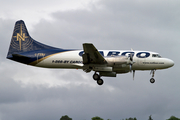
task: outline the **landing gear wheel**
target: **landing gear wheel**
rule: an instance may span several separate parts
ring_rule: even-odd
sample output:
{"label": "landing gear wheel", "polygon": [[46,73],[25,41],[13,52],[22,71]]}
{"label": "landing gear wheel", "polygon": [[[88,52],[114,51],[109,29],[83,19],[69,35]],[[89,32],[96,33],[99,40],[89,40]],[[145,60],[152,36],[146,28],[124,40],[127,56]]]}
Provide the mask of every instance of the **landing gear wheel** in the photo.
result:
{"label": "landing gear wheel", "polygon": [[95,73],[93,76],[94,81],[95,80],[99,80],[100,78],[100,76],[99,75]]}
{"label": "landing gear wheel", "polygon": [[154,83],[155,81],[154,77],[153,79],[152,77],[150,80],[151,83]]}
{"label": "landing gear wheel", "polygon": [[98,82],[96,83],[99,85],[101,85],[105,82],[101,79],[100,79],[96,81]]}

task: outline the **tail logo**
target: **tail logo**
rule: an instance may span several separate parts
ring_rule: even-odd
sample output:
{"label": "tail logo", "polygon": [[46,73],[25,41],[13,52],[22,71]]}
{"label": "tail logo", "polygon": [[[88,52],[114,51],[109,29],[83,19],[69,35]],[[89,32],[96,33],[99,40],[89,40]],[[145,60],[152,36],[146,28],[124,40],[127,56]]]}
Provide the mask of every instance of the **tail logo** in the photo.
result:
{"label": "tail logo", "polygon": [[14,34],[13,34],[11,46],[14,48],[19,50],[20,52],[23,48],[23,50],[26,49],[32,44],[33,41],[29,36],[25,36],[28,34],[25,26],[23,25],[25,24],[17,24],[15,27]]}

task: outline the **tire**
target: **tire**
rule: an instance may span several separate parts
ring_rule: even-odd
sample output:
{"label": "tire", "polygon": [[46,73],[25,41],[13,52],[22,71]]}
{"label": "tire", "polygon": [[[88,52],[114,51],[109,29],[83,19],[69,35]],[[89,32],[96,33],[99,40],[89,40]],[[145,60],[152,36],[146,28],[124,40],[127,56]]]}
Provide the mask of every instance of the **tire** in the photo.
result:
{"label": "tire", "polygon": [[96,81],[98,82],[96,83],[99,85],[101,85],[105,82],[101,79],[100,79]]}
{"label": "tire", "polygon": [[151,83],[154,83],[155,81],[154,77],[153,79],[152,77],[150,80]]}
{"label": "tire", "polygon": [[99,80],[100,78],[101,77],[97,74],[94,74],[93,77],[94,80]]}

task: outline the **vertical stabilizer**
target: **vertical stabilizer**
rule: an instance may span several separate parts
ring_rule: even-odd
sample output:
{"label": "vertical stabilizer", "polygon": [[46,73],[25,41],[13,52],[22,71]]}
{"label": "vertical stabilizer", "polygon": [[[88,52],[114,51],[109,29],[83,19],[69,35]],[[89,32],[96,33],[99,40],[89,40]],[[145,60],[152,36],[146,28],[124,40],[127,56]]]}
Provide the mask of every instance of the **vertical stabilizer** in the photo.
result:
{"label": "vertical stabilizer", "polygon": [[11,41],[7,57],[9,57],[13,54],[15,54],[31,51],[37,50],[48,49],[56,49],[53,47],[48,46],[36,41],[32,38],[31,37],[28,32],[24,22],[25,21],[21,20],[15,23],[15,25]]}

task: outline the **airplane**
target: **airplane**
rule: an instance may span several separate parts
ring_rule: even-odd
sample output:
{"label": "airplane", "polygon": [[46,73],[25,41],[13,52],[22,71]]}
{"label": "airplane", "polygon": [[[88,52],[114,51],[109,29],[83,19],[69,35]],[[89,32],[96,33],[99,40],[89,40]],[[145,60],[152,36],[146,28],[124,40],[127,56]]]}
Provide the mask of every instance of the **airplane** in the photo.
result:
{"label": "airplane", "polygon": [[134,78],[136,70],[150,70],[152,75],[150,82],[153,83],[155,82],[154,75],[156,70],[165,69],[172,67],[175,63],[173,61],[167,58],[162,58],[159,54],[155,52],[145,51],[123,50],[99,50],[91,43],[83,43],[83,50],[75,49],[65,49],[53,47],[43,44],[33,39],[29,34],[25,24],[23,20],[20,20],[15,23],[15,25],[7,57],[8,59],[25,64],[34,66],[38,67],[49,68],[75,69],[81,69],[87,73],[93,71],[94,71],[93,78],[97,83],[98,85],[102,85],[104,82],[100,77],[116,77],[117,74],[122,74],[130,72],[133,72],[133,80]]}

